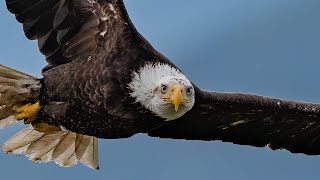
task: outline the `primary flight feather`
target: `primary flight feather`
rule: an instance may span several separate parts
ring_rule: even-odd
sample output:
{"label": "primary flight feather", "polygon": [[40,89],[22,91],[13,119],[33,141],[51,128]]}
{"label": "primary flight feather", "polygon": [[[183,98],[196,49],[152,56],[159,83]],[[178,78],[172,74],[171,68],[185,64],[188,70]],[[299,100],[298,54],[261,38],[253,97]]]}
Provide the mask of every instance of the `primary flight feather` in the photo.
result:
{"label": "primary flight feather", "polygon": [[186,77],[181,70],[151,46],[135,28],[128,15],[122,0],[6,0],[7,8],[23,26],[25,34],[29,39],[38,41],[39,50],[45,57],[48,64],[42,71],[42,78],[34,77],[0,64],[0,120],[0,127],[5,127],[20,120],[31,125],[7,141],[3,147],[4,152],[22,154],[34,161],[45,162],[53,161],[62,166],[73,166],[79,162],[98,170],[97,138],[113,139],[129,137],[138,133],[146,133],[153,137],[195,140],[220,140],[233,143],[261,147],[268,146],[272,149],[286,149],[294,153],[304,153],[310,155],[320,154],[320,140],[317,133],[320,129],[320,104],[296,102],[245,94],[209,92],[201,90]]}

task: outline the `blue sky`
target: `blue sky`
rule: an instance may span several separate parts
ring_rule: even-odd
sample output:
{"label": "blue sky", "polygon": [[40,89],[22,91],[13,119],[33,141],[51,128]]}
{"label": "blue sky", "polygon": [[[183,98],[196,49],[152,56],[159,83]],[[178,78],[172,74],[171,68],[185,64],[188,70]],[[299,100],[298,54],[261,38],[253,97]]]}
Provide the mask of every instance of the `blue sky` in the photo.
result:
{"label": "blue sky", "polygon": [[[126,0],[127,9],[138,30],[161,52],[179,66],[192,81],[202,88],[215,91],[223,91],[242,92],[295,100],[320,102],[320,22],[320,0],[231,0],[227,1],[217,0],[188,1],[182,0],[164,0],[160,1],[140,0],[131,1]],[[320,156],[307,156],[299,154],[293,155],[286,151],[278,151],[274,152],[266,148],[257,148],[235,145],[229,143],[173,140],[163,140],[142,135],[137,135],[131,138],[119,140],[101,140],[99,150],[101,170],[93,171],[81,165],[67,169],[59,167],[53,163],[45,164],[36,164],[24,158],[0,153],[0,159],[1,179],[13,179],[28,178],[36,180],[41,179],[51,180],[72,178],[77,179],[165,179],[236,179],[240,180],[259,179],[317,179],[320,175]],[[44,59],[38,51],[36,42],[28,41],[23,35],[21,26],[16,22],[13,16],[6,11],[4,1],[0,2],[0,20],[1,24],[0,33],[0,63],[34,74],[40,75],[41,68],[45,65]],[[0,131],[0,142],[2,143],[24,125],[20,125]]]}

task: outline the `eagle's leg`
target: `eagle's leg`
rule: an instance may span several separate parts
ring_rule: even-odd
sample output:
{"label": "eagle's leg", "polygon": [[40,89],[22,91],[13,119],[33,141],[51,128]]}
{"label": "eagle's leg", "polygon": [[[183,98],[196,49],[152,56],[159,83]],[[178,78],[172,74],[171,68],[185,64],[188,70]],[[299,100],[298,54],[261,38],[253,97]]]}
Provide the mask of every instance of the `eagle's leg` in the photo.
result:
{"label": "eagle's leg", "polygon": [[49,102],[49,103],[43,106],[42,107],[38,115],[37,120],[32,122],[31,124],[35,130],[39,131],[40,132],[52,132],[61,131],[61,129],[59,125],[59,123],[57,123],[57,119],[64,118],[66,111],[69,105],[68,103],[62,102]]}
{"label": "eagle's leg", "polygon": [[[43,119],[43,113],[41,109],[40,102],[37,102],[33,104],[29,103],[18,108],[17,107],[15,118],[18,120],[24,120],[25,125],[26,124],[30,124],[30,122],[34,129],[40,132],[53,132],[61,130],[59,126],[57,126],[50,124],[47,122],[42,122],[41,119]],[[46,110],[47,106],[44,106],[44,111]]]}
{"label": "eagle's leg", "polygon": [[39,110],[41,109],[40,102],[37,102],[33,104],[29,103],[18,108],[17,107],[15,118],[18,120],[24,120],[25,125],[26,124],[29,124],[34,121],[37,117]]}

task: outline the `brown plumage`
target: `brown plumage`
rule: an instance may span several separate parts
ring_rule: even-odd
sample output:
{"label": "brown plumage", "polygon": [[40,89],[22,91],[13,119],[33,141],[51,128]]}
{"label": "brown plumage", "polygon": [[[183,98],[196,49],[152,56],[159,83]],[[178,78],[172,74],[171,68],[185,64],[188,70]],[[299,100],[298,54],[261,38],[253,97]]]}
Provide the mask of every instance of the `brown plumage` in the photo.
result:
{"label": "brown plumage", "polygon": [[[26,76],[18,72],[11,71],[19,74],[18,78],[9,76],[6,67],[0,68],[0,92],[4,107],[0,110],[2,119],[12,115],[17,106],[27,103],[33,103],[39,100],[42,107],[34,123],[47,123],[61,129],[57,132],[59,136],[52,137],[44,132],[40,137],[48,137],[44,140],[37,142],[41,147],[44,142],[53,142],[60,136],[66,136],[66,140],[52,146],[53,152],[44,161],[52,160],[61,165],[74,165],[78,160],[94,168],[98,167],[96,158],[80,159],[75,147],[88,147],[79,145],[79,138],[83,135],[105,138],[122,138],[129,137],[137,133],[147,133],[153,137],[198,140],[220,140],[233,143],[261,147],[268,145],[273,149],[286,149],[294,153],[320,154],[320,141],[317,134],[320,125],[319,121],[320,105],[316,104],[288,101],[252,95],[229,93],[206,92],[193,85],[195,103],[191,110],[179,118],[169,121],[165,120],[132,97],[132,89],[128,88],[128,84],[133,80],[132,72],[138,72],[148,64],[157,65],[168,65],[180,72],[178,68],[151,46],[137,31],[130,20],[121,0],[34,0],[26,2],[22,0],[6,0],[7,6],[10,12],[16,15],[17,20],[23,24],[24,32],[29,39],[38,40],[40,52],[45,55],[48,64],[43,70],[41,80],[31,77],[32,81],[22,86],[18,82],[23,81]],[[8,87],[16,89],[28,89],[27,93],[18,100],[10,102],[2,97],[17,93]],[[32,159],[44,154],[36,151],[36,141],[25,141],[34,145],[22,150]],[[96,153],[93,145],[88,148],[89,153],[84,153],[86,157]],[[75,133],[62,134],[65,128]],[[6,119],[3,126],[14,121]],[[41,88],[29,90],[41,83]],[[7,148],[13,151],[18,148]],[[72,150],[64,152],[64,148]],[[89,142],[94,144],[96,139]]]}

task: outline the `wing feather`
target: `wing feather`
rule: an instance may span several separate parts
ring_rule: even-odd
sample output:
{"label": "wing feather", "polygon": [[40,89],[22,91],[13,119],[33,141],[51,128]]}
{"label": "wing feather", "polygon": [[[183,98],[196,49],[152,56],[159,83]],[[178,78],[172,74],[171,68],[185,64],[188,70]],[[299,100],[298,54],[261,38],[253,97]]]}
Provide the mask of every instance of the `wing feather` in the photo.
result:
{"label": "wing feather", "polygon": [[128,16],[122,0],[106,0],[104,1],[90,0],[6,0],[8,10],[15,15],[18,22],[22,23],[25,34],[30,40],[38,40],[38,45],[40,52],[46,56],[46,59],[49,64],[43,71],[45,71],[55,66],[73,61],[73,60],[81,58],[85,59],[101,48],[107,54],[117,41],[122,38],[122,35],[137,34],[135,29]]}
{"label": "wing feather", "polygon": [[320,154],[320,104],[316,104],[290,101],[246,94],[206,92],[196,88],[196,103],[192,110],[183,117],[149,133],[150,136],[165,138],[196,140],[220,140],[226,142],[231,142],[237,144],[264,147],[268,145],[272,149],[286,149],[294,153],[303,153],[311,155]]}

